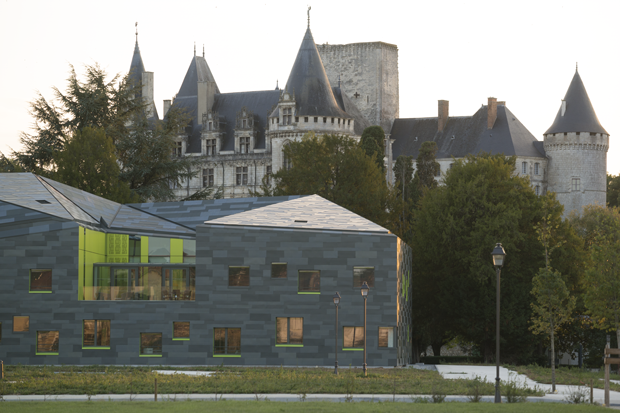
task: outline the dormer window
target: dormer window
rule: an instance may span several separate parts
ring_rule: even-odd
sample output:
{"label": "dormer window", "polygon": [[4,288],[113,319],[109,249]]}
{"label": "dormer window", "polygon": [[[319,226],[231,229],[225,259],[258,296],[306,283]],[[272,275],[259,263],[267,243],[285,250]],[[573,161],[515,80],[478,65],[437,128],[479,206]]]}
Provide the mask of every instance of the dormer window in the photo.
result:
{"label": "dormer window", "polygon": [[173,149],[173,157],[181,157],[182,155],[182,143],[180,140],[179,142],[175,142],[175,146]]}
{"label": "dormer window", "polygon": [[331,123],[334,124],[334,119],[333,116],[331,119]]}
{"label": "dormer window", "polygon": [[318,117],[314,117],[314,123],[318,123]]}
{"label": "dormer window", "polygon": [[214,130],[213,129],[213,123],[214,122],[210,121],[208,123],[208,131]]}
{"label": "dormer window", "polygon": [[240,137],[240,153],[249,153],[250,145],[250,137]]}
{"label": "dormer window", "polygon": [[248,120],[244,119],[243,118],[242,125],[243,128],[247,128],[247,121]]}
{"label": "dormer window", "polygon": [[283,125],[287,125],[292,124],[292,108],[284,108],[283,111]]}
{"label": "dormer window", "polygon": [[299,121],[299,117],[295,117],[295,122],[298,123]]}
{"label": "dormer window", "polygon": [[323,117],[323,123],[326,123],[327,122],[327,118],[325,117]]}
{"label": "dormer window", "polygon": [[307,123],[308,123],[309,119],[308,117],[304,117],[304,122]]}
{"label": "dormer window", "polygon": [[209,156],[216,155],[216,139],[207,139],[206,142],[206,155]]}

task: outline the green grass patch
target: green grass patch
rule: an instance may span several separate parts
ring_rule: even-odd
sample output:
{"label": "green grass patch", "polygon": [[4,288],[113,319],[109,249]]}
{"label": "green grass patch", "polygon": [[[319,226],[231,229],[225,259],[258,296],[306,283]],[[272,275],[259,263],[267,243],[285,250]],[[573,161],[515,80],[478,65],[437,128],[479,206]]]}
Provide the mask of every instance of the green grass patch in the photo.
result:
{"label": "green grass patch", "polygon": [[[604,389],[604,371],[592,372],[577,368],[559,367],[556,370],[556,384],[570,385],[575,386],[589,386],[592,380],[594,388]],[[551,384],[551,368],[536,366],[538,365],[531,365],[527,366],[505,366],[509,369],[525,375],[531,379],[540,383]],[[612,383],[610,383],[610,389],[614,391],[620,391],[620,385]],[[620,380],[620,375],[614,373],[610,375],[610,380]]]}
{"label": "green grass patch", "polygon": [[[5,366],[6,378],[0,382],[0,395],[46,395],[71,394],[93,395],[102,394],[154,394],[154,382],[157,377],[159,394],[263,394],[270,393],[303,394],[329,393],[334,394],[384,394],[417,395],[424,394],[467,395],[474,391],[481,395],[494,395],[493,382],[480,383],[469,380],[444,380],[441,375],[434,371],[411,369],[369,369],[368,377],[363,376],[361,369],[340,369],[340,374],[336,377],[331,369],[309,368],[241,368],[225,367],[185,368],[191,370],[215,371],[215,376],[158,375],[151,370],[183,370],[164,367],[44,366]],[[522,395],[543,395],[528,389],[519,389]]]}
{"label": "green grass patch", "polygon": [[553,403],[526,403],[497,405],[490,403],[452,403],[430,404],[415,404],[398,402],[394,403],[389,402],[377,403],[365,402],[345,403],[323,402],[303,402],[233,401],[222,400],[217,402],[202,402],[194,401],[172,402],[18,402],[7,402],[2,404],[2,413],[20,413],[24,412],[51,413],[82,413],[86,411],[90,413],[108,413],[111,409],[116,413],[155,412],[178,413],[231,412],[265,413],[278,412],[336,412],[340,413],[401,412],[441,413],[446,412],[492,412],[573,413],[599,412],[605,408],[589,405],[569,405]]}

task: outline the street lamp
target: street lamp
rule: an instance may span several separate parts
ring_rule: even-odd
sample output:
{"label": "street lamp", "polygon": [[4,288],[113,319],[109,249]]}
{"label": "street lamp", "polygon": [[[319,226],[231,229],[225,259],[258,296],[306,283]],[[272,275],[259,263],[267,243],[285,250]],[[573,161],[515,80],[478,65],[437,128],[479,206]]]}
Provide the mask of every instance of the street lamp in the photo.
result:
{"label": "street lamp", "polygon": [[497,243],[492,253],[493,263],[496,269],[496,368],[495,403],[501,403],[501,398],[499,385],[500,381],[499,369],[500,351],[500,272],[505,260],[506,254],[501,244],[502,243]]}
{"label": "street lamp", "polygon": [[363,356],[364,360],[363,367],[363,373],[366,378],[367,375],[366,351],[366,335],[367,337],[366,330],[366,310],[367,298],[369,290],[369,288],[366,281],[364,281],[362,286],[361,289],[361,293],[364,299],[364,349]]}
{"label": "street lamp", "polygon": [[337,351],[338,345],[338,333],[339,335],[338,326],[338,307],[340,300],[341,296],[340,296],[339,292],[336,292],[333,297],[333,301],[335,305],[336,309],[335,334],[335,369],[334,374],[338,376],[338,363],[337,359],[338,349]]}

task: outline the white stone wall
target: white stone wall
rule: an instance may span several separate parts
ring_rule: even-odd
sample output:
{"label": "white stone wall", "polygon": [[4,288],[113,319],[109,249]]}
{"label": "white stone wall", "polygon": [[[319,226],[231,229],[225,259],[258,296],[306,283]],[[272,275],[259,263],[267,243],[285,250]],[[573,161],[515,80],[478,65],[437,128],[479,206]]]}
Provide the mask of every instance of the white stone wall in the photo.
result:
{"label": "white stone wall", "polygon": [[395,118],[399,118],[399,86],[398,63],[398,50],[397,46],[381,42],[374,42],[370,43],[358,43],[342,45],[316,45],[330,82],[332,86],[337,86],[339,74],[341,78],[341,86],[346,94],[370,123],[381,126],[387,131],[391,130],[391,126]]}
{"label": "white stone wall", "polygon": [[[565,206],[564,216],[568,216],[573,210],[580,214],[585,205],[593,204],[606,205],[606,157],[609,144],[609,136],[604,134],[576,133],[559,133],[546,135],[544,141],[545,150],[549,160],[548,190],[556,192],[558,200]],[[580,188],[577,192],[572,189],[572,178],[580,178]]]}

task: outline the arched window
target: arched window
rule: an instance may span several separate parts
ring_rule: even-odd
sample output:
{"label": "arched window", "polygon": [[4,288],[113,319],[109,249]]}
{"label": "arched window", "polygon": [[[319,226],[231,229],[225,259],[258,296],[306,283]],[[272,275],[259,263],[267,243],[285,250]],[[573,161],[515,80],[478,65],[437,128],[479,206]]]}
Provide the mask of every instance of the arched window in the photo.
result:
{"label": "arched window", "polygon": [[285,144],[284,142],[282,153],[282,160],[283,158],[282,166],[284,170],[290,170],[292,167],[292,161],[287,157],[285,153],[285,149],[289,147],[291,143],[287,142]]}

